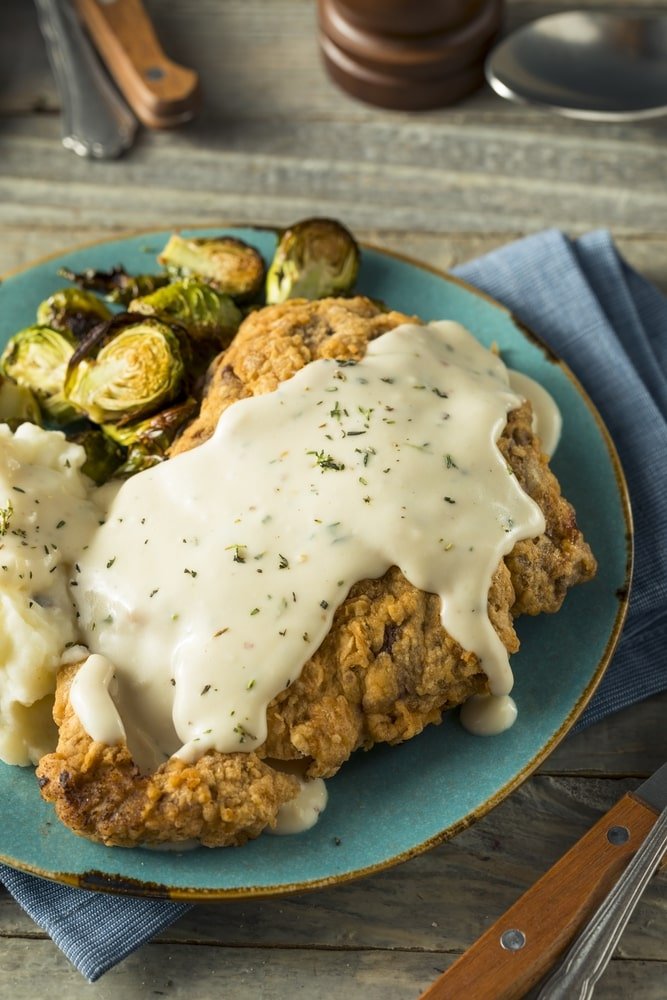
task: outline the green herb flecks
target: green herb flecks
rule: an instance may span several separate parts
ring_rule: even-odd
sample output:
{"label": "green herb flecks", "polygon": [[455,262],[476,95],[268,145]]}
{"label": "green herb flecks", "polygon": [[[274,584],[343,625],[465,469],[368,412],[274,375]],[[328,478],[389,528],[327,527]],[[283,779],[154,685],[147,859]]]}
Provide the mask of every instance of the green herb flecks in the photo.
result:
{"label": "green herb flecks", "polygon": [[306,455],[315,456],[316,464],[324,471],[329,470],[342,471],[345,467],[344,463],[338,462],[330,455],[321,450],[319,451],[309,450]]}
{"label": "green herb flecks", "polygon": [[0,508],[0,536],[5,536],[8,530],[9,530],[14,510],[11,500],[7,500],[7,504],[4,508]]}

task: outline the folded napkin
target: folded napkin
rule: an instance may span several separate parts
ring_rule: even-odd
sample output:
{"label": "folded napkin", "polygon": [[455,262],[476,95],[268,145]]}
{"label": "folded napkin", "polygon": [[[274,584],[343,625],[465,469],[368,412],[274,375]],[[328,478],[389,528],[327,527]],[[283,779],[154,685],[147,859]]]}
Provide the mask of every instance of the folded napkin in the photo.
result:
{"label": "folded napkin", "polygon": [[[635,516],[636,548],[634,587],[624,633],[602,683],[578,725],[585,726],[618,709],[667,688],[667,491],[667,298],[629,268],[619,256],[608,233],[598,231],[573,242],[557,231],[546,231],[503,248],[458,269],[457,274],[499,300],[532,329],[573,369],[597,406],[616,443],[628,481]],[[74,965],[92,982],[188,910],[188,904],[98,894],[52,883],[0,866],[0,879],[27,913],[48,932]]]}

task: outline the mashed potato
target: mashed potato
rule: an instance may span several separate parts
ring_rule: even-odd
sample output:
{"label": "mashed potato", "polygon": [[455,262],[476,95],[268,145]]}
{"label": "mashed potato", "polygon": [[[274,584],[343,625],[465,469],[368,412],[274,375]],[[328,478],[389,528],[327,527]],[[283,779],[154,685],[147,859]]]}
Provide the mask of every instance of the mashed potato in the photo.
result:
{"label": "mashed potato", "polygon": [[13,434],[7,425],[0,425],[0,759],[10,764],[29,765],[54,748],[57,734],[51,716],[56,674],[66,651],[77,642],[77,622],[67,584],[76,585],[77,559],[104,515],[93,483],[80,471],[86,455],[81,447],[67,441],[62,433],[45,430],[26,422]]}

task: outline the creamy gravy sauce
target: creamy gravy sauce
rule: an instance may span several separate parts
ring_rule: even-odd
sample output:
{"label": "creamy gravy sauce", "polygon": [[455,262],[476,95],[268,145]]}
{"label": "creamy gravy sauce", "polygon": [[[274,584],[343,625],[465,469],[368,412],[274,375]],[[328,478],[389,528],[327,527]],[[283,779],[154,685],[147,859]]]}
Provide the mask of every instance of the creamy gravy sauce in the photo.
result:
{"label": "creamy gravy sauce", "polygon": [[404,325],[370,343],[365,359],[355,364],[323,359],[310,364],[272,393],[240,401],[223,413],[213,437],[201,446],[126,481],[111,504],[106,520],[81,558],[75,593],[84,641],[114,667],[92,655],[79,672],[77,712],[87,732],[117,741],[124,726],[132,750],[132,732],[141,738],[143,759],[156,763],[173,754],[191,762],[211,748],[223,752],[250,751],[265,741],[267,704],[294,680],[329,631],[334,613],[356,580],[378,577],[395,564],[417,588],[441,595],[443,625],[465,648],[477,652],[495,695],[507,695],[513,683],[507,655],[487,616],[487,596],[493,571],[518,540],[544,531],[543,513],[517,484],[495,444],[510,410],[519,404],[503,363],[456,323],[442,321],[424,326]]}
{"label": "creamy gravy sauce", "polygon": [[554,454],[559,443],[562,427],[562,418],[560,410],[552,396],[535,380],[521,372],[508,369],[509,380],[511,388],[530,402],[533,410],[533,431],[539,437],[544,453],[550,457]]}
{"label": "creamy gravy sauce", "polygon": [[459,716],[461,723],[467,731],[474,735],[481,736],[497,735],[512,727],[517,717],[517,707],[511,695],[475,695],[470,698],[462,705]]}
{"label": "creamy gravy sauce", "polygon": [[328,795],[325,783],[322,779],[306,780],[300,779],[300,789],[297,796],[279,808],[275,827],[269,828],[268,832],[278,835],[285,835],[303,832],[313,827],[326,807]]}

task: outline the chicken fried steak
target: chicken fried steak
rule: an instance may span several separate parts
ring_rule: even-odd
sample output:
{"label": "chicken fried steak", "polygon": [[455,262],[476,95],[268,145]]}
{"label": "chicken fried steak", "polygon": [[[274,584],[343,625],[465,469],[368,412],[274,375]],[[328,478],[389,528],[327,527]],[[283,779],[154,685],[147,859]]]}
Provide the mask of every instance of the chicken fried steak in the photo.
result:
{"label": "chicken fried steak", "polygon": [[[89,738],[71,707],[68,692],[76,666],[60,671],[55,715],[61,734],[56,751],[42,758],[37,772],[43,796],[54,804],[59,817],[77,833],[110,844],[123,846],[192,839],[208,846],[240,844],[274,823],[280,805],[296,795],[299,784],[280,770],[281,762],[302,761],[310,778],[332,776],[356,749],[380,742],[400,743],[440,720],[444,711],[489,688],[476,654],[463,649],[441,626],[439,597],[416,589],[395,566],[378,579],[356,582],[334,615],[332,627],[297,679],[271,701],[267,713],[268,737],[255,751],[223,754],[211,750],[192,765],[173,758],[151,775],[140,774],[125,745],[108,747]],[[201,414],[176,441],[172,454],[182,453],[210,438],[221,413],[237,400],[269,392],[317,357],[361,360],[370,341],[409,319],[361,297],[308,302],[297,300],[259,310],[247,316],[231,346],[211,364]],[[498,446],[521,487],[541,507],[547,527],[541,536],[519,542],[495,571],[488,599],[489,620],[509,653],[519,648],[512,620],[519,614],[558,611],[569,587],[591,578],[597,566],[532,430],[530,403],[510,412]]]}

